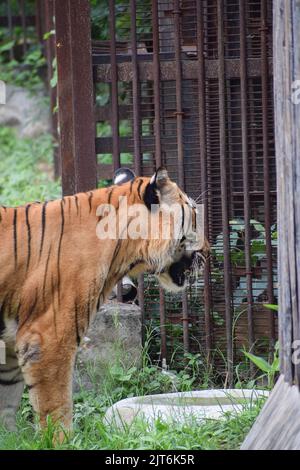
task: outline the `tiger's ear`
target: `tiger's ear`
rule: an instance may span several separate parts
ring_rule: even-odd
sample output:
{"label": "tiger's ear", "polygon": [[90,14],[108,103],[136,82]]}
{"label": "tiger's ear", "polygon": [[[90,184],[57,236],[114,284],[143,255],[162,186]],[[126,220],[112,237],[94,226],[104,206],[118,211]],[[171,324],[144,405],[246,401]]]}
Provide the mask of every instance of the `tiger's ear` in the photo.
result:
{"label": "tiger's ear", "polygon": [[116,169],[113,180],[113,184],[117,185],[121,185],[130,181],[131,181],[136,178],[136,176],[134,172],[131,169],[127,168],[121,168],[117,170]]}
{"label": "tiger's ear", "polygon": [[152,205],[157,205],[161,202],[159,197],[160,193],[163,189],[170,181],[167,170],[163,167],[160,167],[154,174],[151,178],[146,188],[143,196],[145,204],[150,211]]}

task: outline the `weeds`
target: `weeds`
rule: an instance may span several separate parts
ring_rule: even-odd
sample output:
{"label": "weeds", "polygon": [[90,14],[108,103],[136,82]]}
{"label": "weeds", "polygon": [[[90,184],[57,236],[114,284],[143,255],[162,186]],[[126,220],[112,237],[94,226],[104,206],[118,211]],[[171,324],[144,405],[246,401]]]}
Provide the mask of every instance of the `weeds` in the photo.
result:
{"label": "weeds", "polygon": [[19,139],[14,129],[4,127],[0,129],[0,204],[7,206],[11,205],[13,206],[39,200],[51,199],[59,197],[61,193],[60,184],[53,179],[53,167],[52,160],[53,144],[51,136],[47,134],[34,139]]}

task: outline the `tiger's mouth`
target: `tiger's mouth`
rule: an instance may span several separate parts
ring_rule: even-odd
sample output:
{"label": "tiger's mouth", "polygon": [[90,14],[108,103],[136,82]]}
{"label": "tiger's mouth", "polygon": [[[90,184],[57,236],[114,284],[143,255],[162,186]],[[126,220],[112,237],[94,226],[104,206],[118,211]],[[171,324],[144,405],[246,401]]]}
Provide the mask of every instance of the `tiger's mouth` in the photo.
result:
{"label": "tiger's mouth", "polygon": [[194,252],[190,255],[184,254],[180,259],[172,263],[162,272],[158,276],[160,282],[165,289],[170,291],[177,292],[182,291],[186,286],[188,281],[201,272],[205,261],[206,261],[205,256],[200,252]]}
{"label": "tiger's mouth", "polygon": [[183,256],[179,261],[172,263],[168,269],[168,273],[173,283],[179,287],[183,288],[188,277],[191,275],[193,263],[193,258],[191,257]]}

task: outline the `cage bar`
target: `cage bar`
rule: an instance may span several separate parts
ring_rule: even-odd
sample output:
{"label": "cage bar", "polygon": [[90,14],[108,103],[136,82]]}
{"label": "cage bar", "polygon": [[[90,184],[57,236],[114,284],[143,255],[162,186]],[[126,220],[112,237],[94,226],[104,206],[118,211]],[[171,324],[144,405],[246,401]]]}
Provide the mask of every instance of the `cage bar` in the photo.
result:
{"label": "cage bar", "polygon": [[240,70],[241,106],[241,119],[242,141],[243,193],[244,216],[245,232],[245,238],[244,242],[245,246],[245,256],[247,287],[247,306],[248,328],[248,339],[249,343],[248,347],[253,351],[254,341],[253,303],[252,286],[251,246],[250,221],[251,217],[250,200],[249,177],[248,141],[248,126],[247,109],[248,105],[247,92],[247,72],[246,49],[246,17],[245,4],[244,0],[239,0],[240,20],[240,54],[241,66]]}
{"label": "cage bar", "polygon": [[227,170],[226,157],[226,130],[225,77],[224,39],[224,0],[218,0],[217,5],[218,37],[218,60],[219,64],[218,79],[219,103],[219,123],[220,127],[219,132],[220,169],[221,173],[222,219],[223,240],[224,258],[224,282],[226,329],[227,351],[227,364],[228,382],[231,386],[233,375],[233,355],[232,332],[232,308],[231,297],[232,293],[231,278],[230,251],[230,244],[228,218]]}
{"label": "cage bar", "polygon": [[[206,125],[206,109],[205,86],[205,71],[204,48],[204,25],[203,2],[196,2],[197,34],[197,42],[198,64],[199,69],[198,80],[199,106],[199,146],[201,166],[201,190],[200,203],[204,204],[204,231],[205,237],[209,240],[208,196],[207,152]],[[205,343],[208,360],[210,360],[210,356],[212,348],[212,335],[211,312],[210,269],[210,262],[206,262],[204,269],[204,297],[205,331]]]}
{"label": "cage bar", "polygon": [[[268,304],[274,304],[273,277],[272,243],[271,232],[271,224],[270,177],[269,152],[269,140],[268,103],[268,90],[269,86],[268,73],[268,45],[267,4],[267,0],[261,0],[261,65],[262,87],[262,120],[263,142],[263,164],[264,186],[264,198],[265,220],[266,253],[267,259],[267,286]],[[270,350],[273,351],[275,343],[275,322],[274,311],[269,311],[269,328]]]}

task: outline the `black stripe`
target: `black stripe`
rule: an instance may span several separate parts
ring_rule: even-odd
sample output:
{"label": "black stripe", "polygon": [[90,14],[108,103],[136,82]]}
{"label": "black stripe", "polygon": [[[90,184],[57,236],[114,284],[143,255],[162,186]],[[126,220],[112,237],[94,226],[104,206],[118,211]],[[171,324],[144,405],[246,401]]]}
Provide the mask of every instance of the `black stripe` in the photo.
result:
{"label": "black stripe", "polygon": [[87,313],[88,327],[90,323],[91,307],[90,303],[91,301],[91,293],[89,289],[88,300],[87,309]]}
{"label": "black stripe", "polygon": [[30,262],[31,254],[31,230],[29,220],[29,212],[31,205],[30,207],[30,204],[26,206],[26,221],[28,240],[28,248],[27,261],[27,265],[26,269],[28,270]]}
{"label": "black stripe", "polygon": [[43,204],[42,211],[42,227],[41,242],[40,249],[39,258],[41,258],[43,248],[44,240],[46,225],[46,209],[48,202],[46,202]]}
{"label": "black stripe", "polygon": [[0,379],[0,385],[5,386],[10,386],[23,382],[23,381],[22,377],[21,379],[13,380],[6,380]]}
{"label": "black stripe", "polygon": [[92,204],[93,192],[91,192],[90,191],[88,200],[89,204],[89,211],[91,214],[92,208]]}
{"label": "black stripe", "polygon": [[69,197],[68,200],[68,207],[69,217],[71,217],[71,197]]}
{"label": "black stripe", "polygon": [[140,190],[141,190],[141,186],[143,182],[143,180],[141,179],[138,184],[137,191],[140,199],[142,200],[142,196]]}
{"label": "black stripe", "polygon": [[108,204],[112,203],[111,202],[112,195],[114,190],[114,188],[113,188],[111,189],[110,189],[108,197]]}
{"label": "black stripe", "polygon": [[76,334],[76,338],[77,346],[81,345],[80,344],[81,339],[80,336],[79,332],[78,317],[78,308],[76,302],[75,305],[75,320]]}
{"label": "black stripe", "polygon": [[75,203],[76,205],[77,217],[79,213],[79,208],[78,197],[79,196],[75,195]]}
{"label": "black stripe", "polygon": [[12,372],[19,370],[20,370],[20,369],[19,365],[17,365],[9,369],[2,370],[1,373],[2,374],[4,374]]}
{"label": "black stripe", "polygon": [[38,290],[36,287],[35,298],[35,299],[31,307],[30,308],[26,317],[20,325],[19,324],[18,330],[20,331],[27,321],[31,316],[34,312],[35,309],[38,302]]}
{"label": "black stripe", "polygon": [[64,222],[65,224],[64,213],[63,203],[61,200],[61,230],[58,248],[57,261],[57,270],[58,290],[58,295],[59,305],[60,303],[60,297],[59,293],[60,289],[60,264],[61,248],[64,231]]}
{"label": "black stripe", "polygon": [[1,305],[0,310],[0,338],[5,329],[4,317],[5,311],[5,307],[6,297],[5,297]]}
{"label": "black stripe", "polygon": [[134,182],[135,182],[135,179],[131,181],[130,184],[130,189],[129,196],[131,196]]}
{"label": "black stripe", "polygon": [[50,258],[51,248],[52,250],[52,246],[51,244],[48,252],[47,261],[46,261],[44,277],[43,284],[43,300],[45,305],[45,300],[46,294],[45,290],[46,286],[46,281],[47,277],[48,267]]}
{"label": "black stripe", "polygon": [[17,267],[18,258],[17,247],[17,210],[15,207],[14,212],[13,228],[14,246],[14,250],[15,266],[15,270]]}
{"label": "black stripe", "polygon": [[52,273],[51,280],[51,285],[52,303],[53,311],[54,327],[56,338],[57,336],[57,325],[56,321],[57,313],[55,306],[55,293],[54,284],[53,275]]}

